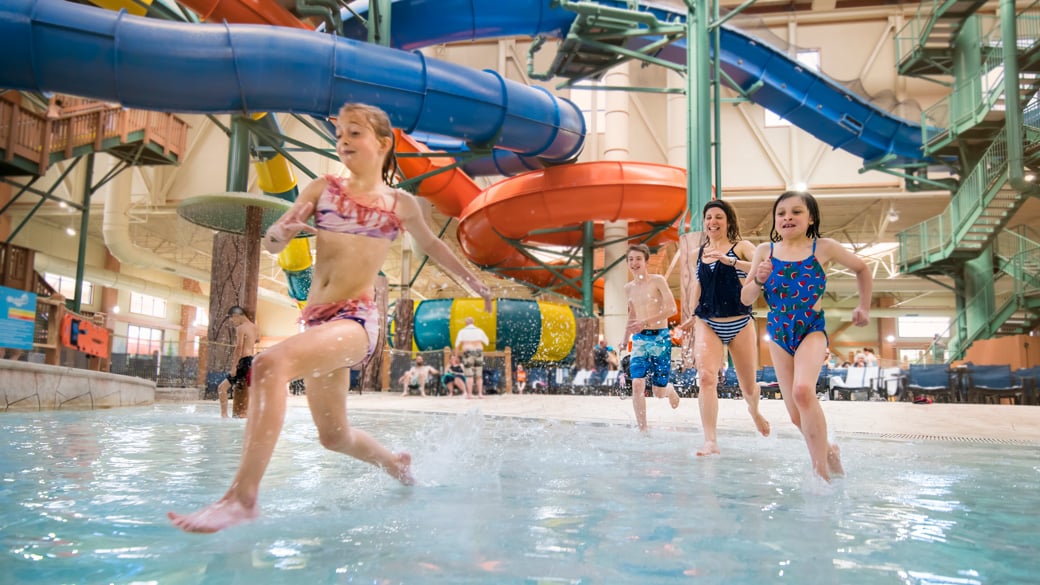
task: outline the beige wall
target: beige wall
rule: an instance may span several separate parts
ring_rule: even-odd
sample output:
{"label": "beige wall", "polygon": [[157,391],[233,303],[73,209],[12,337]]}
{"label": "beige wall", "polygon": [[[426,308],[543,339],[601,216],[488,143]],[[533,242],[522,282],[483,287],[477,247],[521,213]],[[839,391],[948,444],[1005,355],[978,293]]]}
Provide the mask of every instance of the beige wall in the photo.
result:
{"label": "beige wall", "polygon": [[1023,335],[1017,335],[977,341],[970,346],[962,361],[982,365],[994,365],[1009,364],[1013,370],[1040,365],[1040,338]]}

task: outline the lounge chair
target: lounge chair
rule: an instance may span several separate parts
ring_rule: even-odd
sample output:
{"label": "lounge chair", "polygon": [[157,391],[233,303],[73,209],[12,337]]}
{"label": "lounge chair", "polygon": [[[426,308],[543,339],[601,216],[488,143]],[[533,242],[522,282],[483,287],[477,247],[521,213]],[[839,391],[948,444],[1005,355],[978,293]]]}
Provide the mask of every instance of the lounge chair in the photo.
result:
{"label": "lounge chair", "polygon": [[1025,390],[1026,394],[1026,403],[1033,405],[1040,405],[1040,367],[1035,367],[1031,368],[1021,368],[1015,371],[1014,375]]}
{"label": "lounge chair", "polygon": [[935,401],[955,402],[959,400],[955,386],[952,382],[952,372],[946,364],[910,364],[907,373],[902,379],[900,395],[900,401],[913,401],[917,395],[925,395],[932,396]]}
{"label": "lounge chair", "polygon": [[876,390],[876,384],[880,369],[876,366],[854,366],[847,368],[844,380],[836,376],[831,377],[829,400],[836,400],[838,395],[842,400],[852,400],[855,393],[864,393],[869,401]]}
{"label": "lounge chair", "polygon": [[1001,404],[1005,399],[1010,400],[1012,404],[1026,404],[1026,391],[1021,383],[1016,384],[1013,379],[1009,365],[973,365],[968,368],[968,401],[975,403]]}
{"label": "lounge chair", "polygon": [[761,390],[761,397],[775,399],[782,398],[778,381],[774,366],[764,366],[759,370],[757,383]]}

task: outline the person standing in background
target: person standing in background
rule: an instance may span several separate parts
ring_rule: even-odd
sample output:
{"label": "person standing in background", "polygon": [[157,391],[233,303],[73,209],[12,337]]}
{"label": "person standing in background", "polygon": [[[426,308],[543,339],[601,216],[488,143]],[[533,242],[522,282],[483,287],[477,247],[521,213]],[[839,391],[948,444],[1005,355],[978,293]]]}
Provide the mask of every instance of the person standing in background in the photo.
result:
{"label": "person standing in background", "polygon": [[475,388],[477,398],[484,398],[483,383],[484,347],[490,344],[490,340],[482,329],[476,326],[472,317],[466,317],[465,326],[457,333],[455,343],[455,351],[462,356],[462,362],[466,376],[467,398],[473,398]]}
{"label": "person standing in background", "polygon": [[255,346],[259,339],[260,335],[258,327],[249,319],[242,307],[235,305],[228,310],[227,314],[235,331],[236,341],[231,360],[234,368],[218,386],[218,395],[222,418],[228,418],[228,398],[229,390],[234,389],[234,403],[232,407],[232,414],[235,418],[244,417],[248,407],[248,394],[249,376],[255,350]]}

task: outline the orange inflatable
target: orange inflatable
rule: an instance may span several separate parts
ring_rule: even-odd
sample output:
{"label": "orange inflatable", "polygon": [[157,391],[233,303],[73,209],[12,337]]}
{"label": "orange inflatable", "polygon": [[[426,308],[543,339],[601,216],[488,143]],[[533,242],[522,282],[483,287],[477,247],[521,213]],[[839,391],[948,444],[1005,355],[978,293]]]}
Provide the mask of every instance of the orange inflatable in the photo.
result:
{"label": "orange inflatable", "polygon": [[85,320],[81,317],[71,314],[67,314],[63,317],[60,335],[62,344],[72,349],[100,358],[109,358],[109,330],[90,321]]}

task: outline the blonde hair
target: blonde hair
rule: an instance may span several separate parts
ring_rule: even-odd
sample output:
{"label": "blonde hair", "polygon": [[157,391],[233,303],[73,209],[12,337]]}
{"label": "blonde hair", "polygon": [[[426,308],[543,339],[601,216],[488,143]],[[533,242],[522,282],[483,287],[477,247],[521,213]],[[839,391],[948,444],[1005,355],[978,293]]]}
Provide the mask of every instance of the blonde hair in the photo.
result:
{"label": "blonde hair", "polygon": [[345,103],[338,112],[338,119],[342,119],[349,114],[357,114],[365,119],[379,138],[385,138],[390,140],[390,149],[385,158],[381,169],[383,181],[388,185],[393,185],[397,166],[395,147],[396,141],[388,115],[378,107],[360,103]]}

